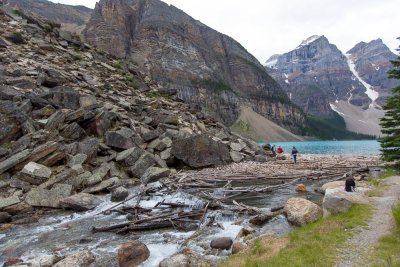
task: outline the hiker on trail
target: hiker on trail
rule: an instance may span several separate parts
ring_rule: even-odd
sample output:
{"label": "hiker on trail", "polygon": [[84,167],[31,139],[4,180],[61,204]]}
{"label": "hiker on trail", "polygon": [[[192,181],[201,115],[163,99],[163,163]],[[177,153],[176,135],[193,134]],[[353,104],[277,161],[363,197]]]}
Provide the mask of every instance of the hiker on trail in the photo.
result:
{"label": "hiker on trail", "polygon": [[345,191],[350,192],[354,192],[355,190],[355,185],[356,187],[355,180],[352,178],[348,178],[347,180],[346,178],[345,185]]}
{"label": "hiker on trail", "polygon": [[295,165],[296,163],[296,159],[298,151],[297,150],[295,147],[296,146],[293,146],[292,151],[293,152],[291,152],[293,157],[294,163]]}
{"label": "hiker on trail", "polygon": [[280,155],[284,152],[282,148],[281,147],[280,145],[277,150],[278,155]]}
{"label": "hiker on trail", "polygon": [[271,147],[271,151],[274,157],[276,154],[276,145],[274,145]]}

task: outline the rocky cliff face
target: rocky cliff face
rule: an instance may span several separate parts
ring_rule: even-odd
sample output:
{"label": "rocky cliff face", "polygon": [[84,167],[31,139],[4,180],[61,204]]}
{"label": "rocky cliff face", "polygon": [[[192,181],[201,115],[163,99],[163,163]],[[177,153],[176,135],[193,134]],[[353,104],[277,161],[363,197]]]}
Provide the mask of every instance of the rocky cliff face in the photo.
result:
{"label": "rocky cliff face", "polygon": [[[330,43],[326,37],[322,36],[313,36],[302,42],[296,49],[282,55],[275,55],[266,62],[266,67],[273,77],[276,78],[289,95],[292,94],[292,99],[305,110],[318,115],[321,112],[329,117],[330,109],[328,102],[342,101],[348,101],[354,105],[367,108],[371,101],[365,93],[365,88],[354,76],[349,67],[348,60],[336,46]],[[313,93],[315,90],[314,86],[320,88],[320,92],[315,96]]]}
{"label": "rocky cliff face", "polygon": [[74,6],[61,4],[57,4],[46,0],[10,0],[10,5],[13,6],[17,4],[19,8],[32,12],[33,12],[46,18],[60,23],[62,24],[62,28],[69,31],[79,33],[83,30],[90,17],[92,9],[88,8],[84,6]]}
{"label": "rocky cliff face", "polygon": [[362,42],[358,43],[355,47],[348,51],[347,53],[355,66],[355,70],[363,81],[365,81],[371,88],[379,94],[376,101],[379,105],[383,105],[387,96],[392,96],[391,88],[396,87],[396,81],[392,79],[388,79],[387,71],[391,69],[392,65],[390,60],[396,60],[396,55],[390,51],[390,49],[383,43],[381,39],[377,39],[368,43]]}
{"label": "rocky cliff face", "polygon": [[271,120],[295,130],[296,126],[304,122],[304,117],[300,111],[292,105],[284,91],[265,71],[261,64],[238,43],[228,36],[219,33],[187,15],[181,10],[157,0],[101,0],[97,5],[84,32],[87,41],[96,46],[121,58],[128,59],[136,63],[140,69],[145,69],[152,79],[158,82],[162,87],[177,90],[178,96],[186,102],[198,105],[216,115],[227,125],[231,124],[238,118],[240,105],[251,106],[255,111]]}

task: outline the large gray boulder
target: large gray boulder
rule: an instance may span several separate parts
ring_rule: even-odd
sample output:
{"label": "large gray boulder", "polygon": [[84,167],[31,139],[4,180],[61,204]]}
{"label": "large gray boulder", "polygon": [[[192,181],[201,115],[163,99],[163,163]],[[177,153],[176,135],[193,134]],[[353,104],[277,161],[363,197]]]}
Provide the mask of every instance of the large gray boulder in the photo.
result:
{"label": "large gray boulder", "polygon": [[149,168],[156,165],[158,163],[157,162],[153,155],[147,152],[141,155],[141,156],[136,162],[129,170],[130,174],[135,177],[141,178],[148,168]]}
{"label": "large gray boulder", "polygon": [[155,182],[162,178],[170,176],[171,170],[167,168],[149,167],[151,168],[148,168],[141,178],[141,182],[144,184]]}
{"label": "large gray boulder", "polygon": [[4,209],[3,208],[17,204],[20,202],[19,198],[16,196],[11,196],[13,197],[4,198],[0,198],[0,209]]}
{"label": "large gray boulder", "polygon": [[133,166],[135,163],[145,151],[142,149],[137,147],[133,147],[133,148],[128,149],[121,152],[117,154],[116,160],[121,166],[126,167]]}
{"label": "large gray boulder", "polygon": [[326,189],[324,198],[323,203],[323,213],[324,217],[327,216],[336,214],[346,212],[355,204],[370,204],[369,198],[364,194],[370,191],[368,190],[370,189],[362,188],[357,187],[358,192],[347,192],[342,188],[338,188]]}
{"label": "large gray boulder", "polygon": [[30,183],[35,185],[39,185],[47,181],[50,177],[52,173],[51,169],[43,165],[33,162],[28,162],[30,163],[26,164],[20,173],[20,175],[19,179]]}
{"label": "large gray boulder", "polygon": [[1,162],[0,163],[0,174],[1,174],[27,159],[30,156],[31,150],[27,149],[14,155]]}
{"label": "large gray boulder", "polygon": [[84,193],[81,193],[65,198],[60,201],[60,204],[62,208],[71,209],[79,211],[84,211],[91,210],[98,206],[100,204],[101,204],[102,200],[97,197],[90,194]]}
{"label": "large gray boulder", "polygon": [[227,237],[218,237],[220,238],[216,238],[211,241],[210,246],[212,248],[227,250],[230,249],[233,243],[233,240],[231,238]]}
{"label": "large gray boulder", "polygon": [[290,198],[287,202],[284,208],[284,212],[286,215],[289,222],[293,224],[298,226],[302,226],[316,221],[322,217],[322,210],[319,206],[312,202],[308,200],[301,198]]}
{"label": "large gray boulder", "polygon": [[89,194],[98,193],[104,191],[120,182],[118,177],[114,177],[106,180],[105,180],[98,184],[92,187],[88,188],[83,191],[85,193],[91,193]]}
{"label": "large gray boulder", "polygon": [[135,146],[135,144],[132,138],[133,134],[132,130],[126,129],[122,129],[118,131],[109,131],[105,133],[104,140],[105,144],[115,149],[124,150],[131,148]]}
{"label": "large gray boulder", "polygon": [[193,168],[198,168],[216,166],[227,164],[232,162],[228,146],[220,142],[216,142],[206,135],[198,135],[196,136],[179,140],[175,140],[172,145],[171,153],[185,164]]}
{"label": "large gray boulder", "polygon": [[31,190],[27,195],[25,199],[25,202],[30,205],[33,206],[43,207],[60,208],[60,200],[67,197],[71,194],[72,186],[65,184],[55,184],[51,190],[40,188],[36,188]]}

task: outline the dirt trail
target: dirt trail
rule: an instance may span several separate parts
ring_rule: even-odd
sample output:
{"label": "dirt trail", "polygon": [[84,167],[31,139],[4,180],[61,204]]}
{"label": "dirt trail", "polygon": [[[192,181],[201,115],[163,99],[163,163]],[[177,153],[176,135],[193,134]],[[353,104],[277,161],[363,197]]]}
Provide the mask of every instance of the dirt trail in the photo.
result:
{"label": "dirt trail", "polygon": [[382,192],[382,197],[370,197],[373,201],[373,206],[375,213],[368,223],[367,227],[360,227],[360,232],[356,234],[350,239],[346,243],[343,248],[339,249],[340,253],[339,261],[336,266],[338,267],[351,266],[370,266],[366,259],[373,249],[374,246],[378,241],[380,237],[390,234],[394,226],[394,220],[392,214],[391,207],[400,199],[400,176],[395,176],[385,179],[385,184],[388,185]]}

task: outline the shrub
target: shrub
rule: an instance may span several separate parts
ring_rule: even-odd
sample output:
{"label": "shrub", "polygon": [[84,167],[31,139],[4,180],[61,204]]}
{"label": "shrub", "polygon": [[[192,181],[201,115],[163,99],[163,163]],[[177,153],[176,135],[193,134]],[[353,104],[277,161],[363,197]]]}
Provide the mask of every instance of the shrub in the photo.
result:
{"label": "shrub", "polygon": [[83,57],[79,55],[75,55],[74,57],[73,55],[73,60],[77,61],[78,60],[82,60],[83,58]]}
{"label": "shrub", "polygon": [[122,69],[122,65],[118,62],[114,64],[114,67],[118,69]]}
{"label": "shrub", "polygon": [[50,25],[46,24],[43,26],[45,31],[50,32],[52,31],[52,27]]}
{"label": "shrub", "polygon": [[105,53],[101,47],[98,51],[99,54],[104,55]]}

